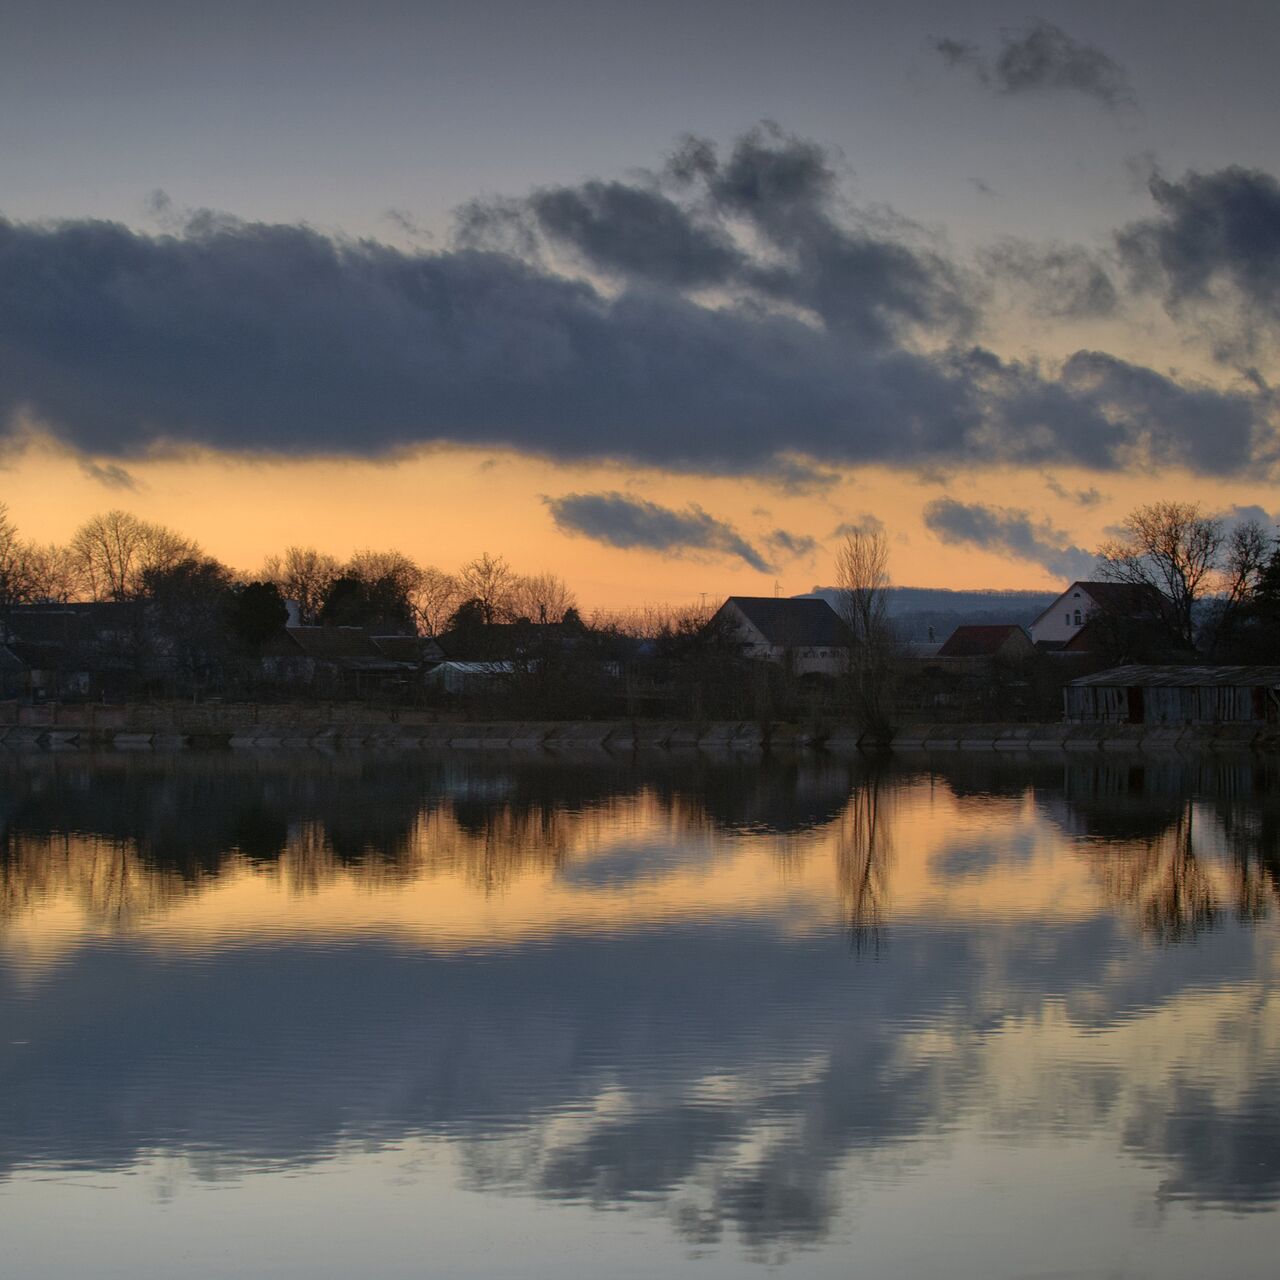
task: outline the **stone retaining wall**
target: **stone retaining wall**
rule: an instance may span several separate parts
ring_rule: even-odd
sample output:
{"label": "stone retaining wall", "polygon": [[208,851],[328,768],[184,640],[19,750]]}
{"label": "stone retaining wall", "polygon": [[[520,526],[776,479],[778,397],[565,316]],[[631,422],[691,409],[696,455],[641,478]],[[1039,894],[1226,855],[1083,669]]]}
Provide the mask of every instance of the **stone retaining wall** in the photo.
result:
{"label": "stone retaining wall", "polygon": [[[644,749],[689,749],[738,752],[825,750],[844,754],[875,749],[852,724],[805,725],[751,722],[606,721],[584,722],[471,722],[442,719],[437,713],[416,709],[373,708],[356,704],[314,704],[290,706],[251,704],[26,705],[0,702],[0,746],[19,749],[69,749],[98,746],[147,751],[206,745],[245,749],[288,748],[349,748],[572,751],[584,749],[621,753]],[[1192,727],[1058,724],[922,725],[899,728],[889,745],[894,752],[990,751],[1011,752],[1279,751],[1280,735],[1262,726],[1234,725]]]}

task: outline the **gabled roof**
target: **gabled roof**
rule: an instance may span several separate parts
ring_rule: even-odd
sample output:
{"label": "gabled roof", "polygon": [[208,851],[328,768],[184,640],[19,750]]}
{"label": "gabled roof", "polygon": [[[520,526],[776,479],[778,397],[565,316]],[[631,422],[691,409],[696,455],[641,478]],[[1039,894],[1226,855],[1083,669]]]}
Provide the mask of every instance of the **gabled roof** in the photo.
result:
{"label": "gabled roof", "polygon": [[305,656],[318,661],[334,663],[350,670],[398,670],[406,665],[381,651],[374,639],[361,627],[298,626],[285,628],[287,636]]}
{"label": "gabled roof", "polygon": [[444,656],[441,647],[433,640],[418,636],[396,635],[394,636],[372,636],[371,641],[375,648],[385,657],[394,661],[415,664],[425,661],[438,661]]}
{"label": "gabled roof", "polygon": [[994,625],[960,625],[937,651],[937,657],[984,657],[995,656],[1013,637],[1020,636],[1027,641],[1026,648],[1030,648],[1030,643],[1021,627],[1015,624]]}
{"label": "gabled roof", "polygon": [[851,637],[843,621],[825,600],[810,598],[785,598],[730,596],[717,614],[732,604],[760,633],[768,644],[783,647],[849,647]]}
{"label": "gabled roof", "polygon": [[30,644],[76,647],[92,645],[96,639],[96,632],[90,617],[84,613],[70,608],[49,607],[45,609],[13,609],[7,619],[7,632],[14,640]]}
{"label": "gabled roof", "polygon": [[1070,687],[1104,686],[1111,687],[1203,687],[1214,686],[1280,688],[1280,665],[1230,665],[1216,666],[1194,665],[1141,665],[1135,664],[1113,668],[1077,678],[1069,682]]}
{"label": "gabled roof", "polygon": [[1077,591],[1083,592],[1100,608],[1110,612],[1133,615],[1159,613],[1164,609],[1164,598],[1158,590],[1148,584],[1085,580],[1073,581],[1064,591],[1031,622],[1033,628],[1044,618],[1060,606],[1064,598],[1069,598]]}

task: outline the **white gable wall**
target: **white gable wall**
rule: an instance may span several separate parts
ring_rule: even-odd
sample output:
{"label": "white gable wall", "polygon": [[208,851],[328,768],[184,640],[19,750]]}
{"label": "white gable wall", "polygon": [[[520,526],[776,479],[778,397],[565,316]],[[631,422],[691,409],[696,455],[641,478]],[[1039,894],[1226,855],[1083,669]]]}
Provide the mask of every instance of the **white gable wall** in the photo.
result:
{"label": "white gable wall", "polygon": [[1091,613],[1098,609],[1098,605],[1080,583],[1073,583],[1031,625],[1030,632],[1033,643],[1045,642],[1060,643],[1069,641],[1080,631]]}

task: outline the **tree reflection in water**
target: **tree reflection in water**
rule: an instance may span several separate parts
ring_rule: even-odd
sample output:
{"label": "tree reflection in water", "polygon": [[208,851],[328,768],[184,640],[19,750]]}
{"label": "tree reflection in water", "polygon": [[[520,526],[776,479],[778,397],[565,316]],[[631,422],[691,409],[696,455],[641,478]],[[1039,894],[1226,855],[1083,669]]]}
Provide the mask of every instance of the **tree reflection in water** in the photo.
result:
{"label": "tree reflection in water", "polygon": [[889,910],[889,886],[893,856],[893,818],[886,811],[892,791],[879,767],[872,767],[855,788],[840,817],[836,848],[836,868],[840,899],[853,949],[858,955],[866,951],[879,953]]}
{"label": "tree reflection in water", "polygon": [[[1158,1166],[1169,1192],[1204,1205],[1271,1207],[1280,1197],[1275,1092],[1279,1056],[1257,988],[1272,961],[1268,932],[1250,926],[1275,900],[1279,814],[1270,766],[1225,763],[935,760],[877,763],[816,758],[766,762],[695,756],[628,759],[224,756],[0,759],[0,907],[8,924],[47,901],[69,899],[116,937],[110,947],[74,949],[25,986],[0,950],[0,1012],[23,1025],[0,1050],[0,1178],[19,1179],[23,1167],[133,1168],[146,1152],[196,1153],[212,1171],[258,1160],[280,1168],[342,1158],[348,1144],[446,1143],[468,1188],[615,1209],[651,1205],[692,1248],[732,1235],[761,1259],[819,1244],[849,1212],[850,1185],[935,1160],[957,1132],[1036,1145],[1118,1133],[1125,1152]],[[338,937],[330,916],[292,933],[129,939],[139,921],[259,880],[307,897],[339,884],[338,909],[379,894],[403,907]],[[448,895],[479,905],[480,934],[424,933],[416,946],[395,931],[413,911],[428,916]],[[518,928],[540,892],[572,896],[575,915],[548,915],[537,932]],[[1077,895],[1064,911],[1034,889],[1045,873]],[[651,915],[626,914],[648,892],[660,901]],[[621,900],[610,928],[592,926]]]}
{"label": "tree reflection in water", "polygon": [[1109,903],[1126,908],[1147,935],[1164,944],[1189,941],[1218,925],[1225,910],[1242,920],[1264,919],[1280,892],[1277,856],[1280,822],[1276,821],[1275,779],[1268,763],[1249,757],[1241,759],[1168,760],[1067,766],[1065,793],[1082,837],[1080,848]]}

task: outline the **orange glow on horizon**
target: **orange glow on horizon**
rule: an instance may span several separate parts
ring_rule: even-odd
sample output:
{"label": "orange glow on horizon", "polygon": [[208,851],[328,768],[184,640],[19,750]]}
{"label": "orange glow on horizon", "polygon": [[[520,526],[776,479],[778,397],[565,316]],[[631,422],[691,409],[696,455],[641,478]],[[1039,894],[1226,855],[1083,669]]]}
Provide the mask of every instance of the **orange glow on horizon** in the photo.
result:
{"label": "orange glow on horizon", "polygon": [[[441,448],[386,461],[244,459],[214,453],[124,463],[133,487],[112,486],[105,464],[96,473],[75,456],[38,442],[9,457],[4,499],[21,536],[41,543],[66,541],[85,517],[115,507],[172,526],[239,571],[254,573],[265,557],[290,545],[314,545],[341,558],[363,547],[397,547],[421,562],[451,571],[484,551],[504,556],[519,573],[554,571],[571,584],[583,609],[624,610],[648,603],[685,604],[739,594],[796,595],[833,582],[838,525],[872,514],[884,522],[890,537],[892,581],[902,586],[1053,590],[1062,580],[1035,564],[971,546],[945,544],[924,526],[922,508],[935,497],[1026,510],[1035,521],[1049,521],[1074,545],[1092,550],[1133,506],[1163,497],[1192,498],[1211,510],[1258,503],[1268,510],[1273,494],[1264,483],[1207,479],[1179,473],[1101,476],[1084,472],[998,469],[959,472],[931,481],[882,467],[846,472],[827,490],[795,494],[756,478],[699,477],[605,465],[564,465],[508,453]],[[729,555],[692,552],[684,556],[609,546],[558,530],[543,498],[613,490],[683,511],[693,504],[735,529],[777,566],[766,574]],[[812,553],[787,559],[769,550],[767,536],[776,529],[816,540]]]}

